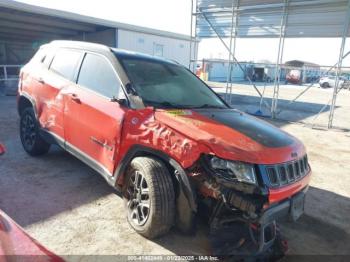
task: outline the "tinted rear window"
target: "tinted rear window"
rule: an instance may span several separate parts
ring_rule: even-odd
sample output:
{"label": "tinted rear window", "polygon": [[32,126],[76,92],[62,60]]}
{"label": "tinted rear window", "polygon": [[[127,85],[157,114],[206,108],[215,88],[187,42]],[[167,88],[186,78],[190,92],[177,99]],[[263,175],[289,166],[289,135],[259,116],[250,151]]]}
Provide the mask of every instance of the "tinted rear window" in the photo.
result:
{"label": "tinted rear window", "polygon": [[51,64],[50,69],[51,70],[69,80],[73,81],[77,66],[80,61],[81,57],[82,54],[78,51],[65,49],[61,49],[57,51]]}

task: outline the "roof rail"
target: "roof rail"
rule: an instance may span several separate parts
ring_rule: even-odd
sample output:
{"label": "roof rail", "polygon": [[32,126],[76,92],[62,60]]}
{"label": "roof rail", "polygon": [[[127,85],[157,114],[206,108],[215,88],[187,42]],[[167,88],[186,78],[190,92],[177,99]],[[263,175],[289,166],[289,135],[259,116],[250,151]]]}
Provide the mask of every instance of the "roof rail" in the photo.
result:
{"label": "roof rail", "polygon": [[52,45],[60,47],[80,48],[85,49],[92,49],[96,50],[97,49],[99,50],[110,51],[110,47],[106,46],[106,45],[88,42],[79,41],[67,40],[54,40],[49,43],[49,45]]}

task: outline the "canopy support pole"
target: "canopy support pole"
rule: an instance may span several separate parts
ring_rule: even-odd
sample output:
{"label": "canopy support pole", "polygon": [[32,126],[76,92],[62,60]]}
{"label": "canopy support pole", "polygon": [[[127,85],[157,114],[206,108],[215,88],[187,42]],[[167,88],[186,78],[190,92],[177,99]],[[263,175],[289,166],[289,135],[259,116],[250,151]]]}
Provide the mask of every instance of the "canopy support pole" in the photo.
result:
{"label": "canopy support pole", "polygon": [[348,8],[347,13],[345,18],[343,31],[342,40],[339,56],[336,72],[335,86],[334,87],[332,100],[330,112],[329,117],[328,128],[332,128],[333,124],[334,114],[336,104],[336,100],[338,92],[339,84],[339,79],[341,71],[343,58],[344,54],[344,49],[349,29],[350,17],[350,0],[348,2]]}
{"label": "canopy support pole", "polygon": [[280,29],[279,44],[277,57],[275,70],[274,79],[274,85],[272,101],[271,110],[271,116],[272,118],[276,118],[276,114],[278,101],[279,97],[279,87],[280,81],[281,67],[283,56],[284,49],[285,31],[287,22],[288,12],[288,6],[289,2],[288,0],[284,0],[283,14],[282,16]]}
{"label": "canopy support pole", "polygon": [[239,0],[233,0],[232,5],[232,14],[231,25],[230,42],[229,46],[230,46],[229,56],[228,63],[228,68],[226,86],[225,97],[227,101],[228,94],[229,92],[229,101],[228,99],[229,104],[231,104],[232,98],[232,76],[233,58],[231,58],[235,56],[236,45],[237,33],[238,10]]}
{"label": "canopy support pole", "polygon": [[[245,71],[242,65],[241,64],[232,53],[229,47],[225,42],[209,20],[205,14],[206,13],[201,12],[201,10],[198,10],[198,14],[202,15],[203,17],[219,39],[222,43],[226,49],[231,55],[233,60],[239,67],[242,71],[243,72],[245,73]],[[250,77],[248,76],[247,75],[247,79],[259,95],[261,98],[262,96],[262,95],[258,88],[256,86],[252,81]],[[270,110],[271,108],[269,104],[264,99],[264,105]]]}

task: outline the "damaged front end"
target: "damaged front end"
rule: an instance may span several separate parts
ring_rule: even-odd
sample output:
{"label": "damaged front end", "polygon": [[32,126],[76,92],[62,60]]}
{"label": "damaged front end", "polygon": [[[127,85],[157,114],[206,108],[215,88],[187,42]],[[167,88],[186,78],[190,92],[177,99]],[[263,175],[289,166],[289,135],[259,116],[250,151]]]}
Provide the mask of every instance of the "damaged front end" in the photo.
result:
{"label": "damaged front end", "polygon": [[[216,250],[217,255],[224,253],[223,255],[233,252],[245,253],[250,255],[255,254],[262,254],[277,244],[280,248],[285,249],[286,245],[281,239],[278,228],[276,224],[277,219],[290,216],[295,220],[303,213],[304,205],[304,197],[307,186],[298,191],[295,195],[290,195],[284,199],[275,203],[271,203],[271,191],[265,166],[251,164],[235,161],[224,160],[212,155],[202,155],[200,159],[192,168],[188,169],[189,174],[199,196],[199,211],[206,216],[210,225],[211,234],[215,239],[214,243],[220,243],[214,235],[219,234],[221,239],[225,239],[224,235],[229,234],[228,238],[232,243],[228,250],[222,245],[221,250]],[[238,238],[231,235],[237,234],[237,230],[230,235],[228,228],[236,227],[238,225],[241,238]],[[307,176],[310,170],[306,162],[307,168],[303,168],[303,174],[300,173],[299,180],[301,180]],[[248,250],[242,246],[249,246]],[[233,244],[232,240],[237,241]],[[298,179],[295,177],[294,182]]]}

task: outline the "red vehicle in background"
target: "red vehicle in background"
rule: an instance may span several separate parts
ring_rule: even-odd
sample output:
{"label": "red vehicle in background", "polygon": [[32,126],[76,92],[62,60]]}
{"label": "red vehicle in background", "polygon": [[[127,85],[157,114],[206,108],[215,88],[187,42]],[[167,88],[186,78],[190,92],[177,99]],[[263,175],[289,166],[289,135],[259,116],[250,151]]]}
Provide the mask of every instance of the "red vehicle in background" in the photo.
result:
{"label": "red vehicle in background", "polygon": [[288,74],[286,76],[286,82],[289,83],[287,82],[294,84],[302,84],[302,75],[301,70],[297,69],[292,69],[294,70],[290,70]]}
{"label": "red vehicle in background", "polygon": [[[13,261],[38,261],[63,262],[63,259],[62,259],[48,250],[30,236],[14,221],[6,214],[0,210],[0,262]],[[5,147],[0,143],[0,156],[5,153]]]}

